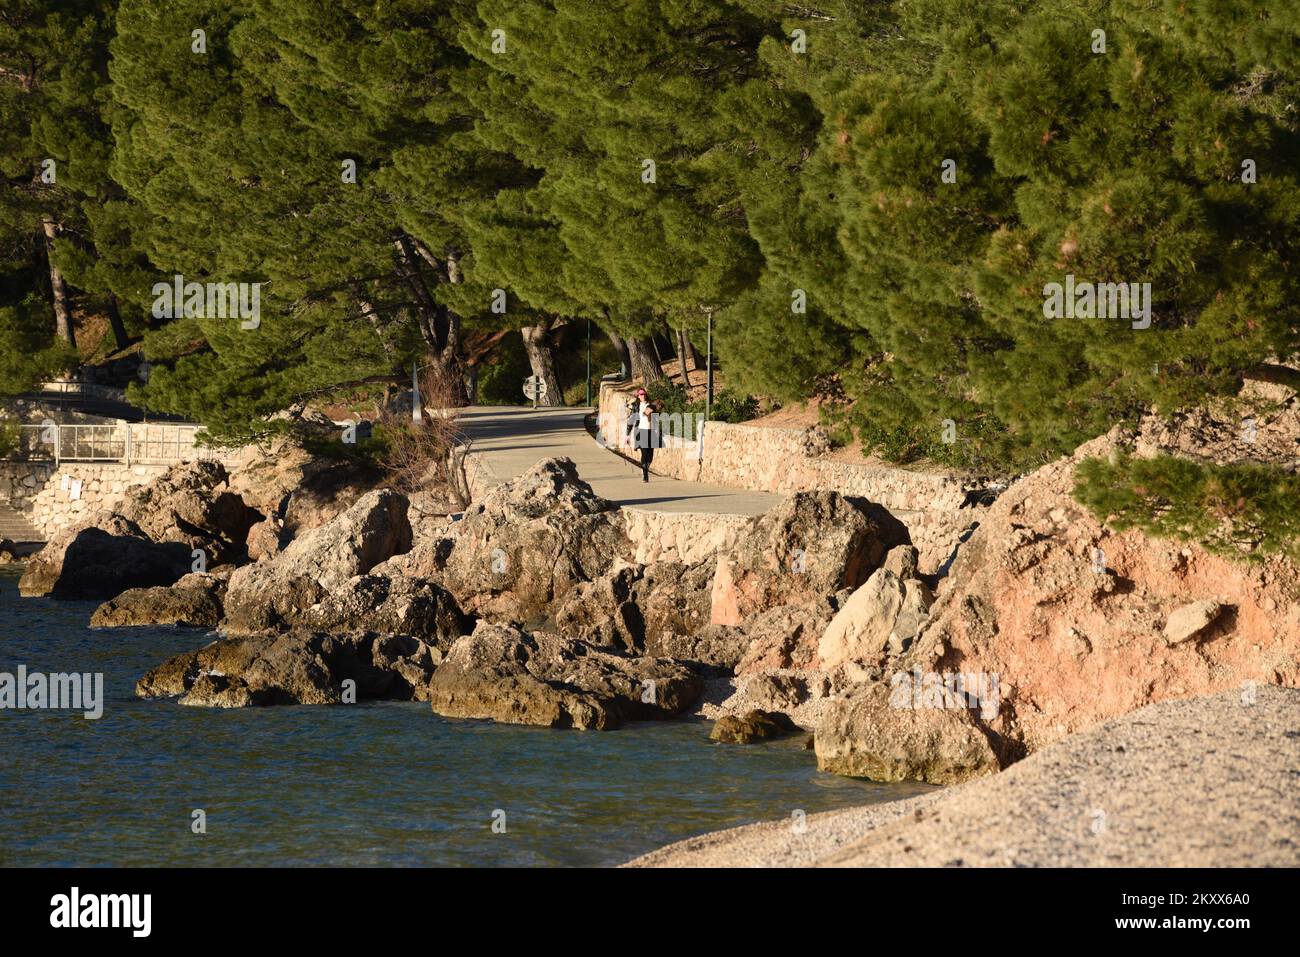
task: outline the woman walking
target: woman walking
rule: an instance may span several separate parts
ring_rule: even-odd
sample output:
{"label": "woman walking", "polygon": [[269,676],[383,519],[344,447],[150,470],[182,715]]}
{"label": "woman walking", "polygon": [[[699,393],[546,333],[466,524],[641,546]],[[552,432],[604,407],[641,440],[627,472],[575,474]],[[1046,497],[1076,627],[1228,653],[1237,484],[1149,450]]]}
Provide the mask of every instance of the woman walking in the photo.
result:
{"label": "woman walking", "polygon": [[643,482],[649,482],[649,468],[653,459],[654,449],[658,439],[654,416],[664,408],[660,402],[648,402],[642,401],[639,412],[635,432],[636,447],[639,448]]}
{"label": "woman walking", "polygon": [[646,389],[641,388],[636,390],[634,399],[629,402],[626,411],[626,417],[623,430],[623,448],[635,448],[636,432],[639,424],[640,412],[647,402]]}

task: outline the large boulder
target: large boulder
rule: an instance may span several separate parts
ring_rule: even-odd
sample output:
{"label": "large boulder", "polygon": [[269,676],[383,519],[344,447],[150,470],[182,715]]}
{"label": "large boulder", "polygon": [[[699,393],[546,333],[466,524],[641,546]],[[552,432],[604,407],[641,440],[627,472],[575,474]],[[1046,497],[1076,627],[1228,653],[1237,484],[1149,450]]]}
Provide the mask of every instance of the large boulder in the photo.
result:
{"label": "large boulder", "polygon": [[332,520],[295,538],[279,555],[240,568],[232,575],[225,599],[225,629],[236,635],[306,623],[308,611],[357,576],[365,574],[381,562],[410,548],[412,532],[407,517],[407,502],[405,496],[385,488],[368,493]]}
{"label": "large boulder", "polygon": [[442,573],[442,581],[466,609],[494,620],[536,623],[548,620],[557,603],[579,583],[592,581],[607,573],[618,558],[628,559],[633,551],[624,530],[622,513],[579,478],[571,459],[547,459],[517,478],[491,489],[480,503],[466,510],[456,529],[454,545]]}
{"label": "large boulder", "polygon": [[242,497],[228,488],[229,476],[222,464],[215,461],[201,460],[176,465],[149,484],[130,488],[116,511],[139,527],[145,536],[156,542],[177,542],[205,552],[207,563],[213,565],[242,561],[246,555],[246,541],[249,531],[263,516],[245,503]]}
{"label": "large boulder", "polygon": [[289,541],[289,537],[280,518],[273,515],[253,525],[248,532],[246,539],[246,547],[247,557],[252,561],[262,561],[273,557],[281,552]]}
{"label": "large boulder", "polygon": [[20,593],[26,596],[49,596],[62,599],[109,599],[128,589],[171,585],[191,570],[191,548],[180,542],[154,543],[133,521],[114,513],[100,512],[56,535],[28,563],[19,584]]}
{"label": "large boulder", "polygon": [[434,517],[413,513],[410,518],[413,538],[411,548],[386,560],[375,567],[372,572],[390,577],[408,577],[440,581],[455,542],[453,521],[445,516]]}
{"label": "large boulder", "polygon": [[725,715],[717,720],[710,734],[710,739],[722,743],[748,744],[777,737],[799,730],[787,715],[779,712],[772,712],[755,709],[740,715]]}
{"label": "large boulder", "polygon": [[719,556],[711,596],[711,623],[737,626],[756,613],[783,605],[802,604],[829,597],[845,588],[857,588],[880,565],[890,547],[898,543],[896,530],[886,527],[879,510],[869,503],[853,501],[833,491],[797,492],[754,521],[727,552]]}
{"label": "large boulder", "polygon": [[745,629],[737,627],[709,625],[692,634],[666,632],[655,637],[647,646],[648,653],[687,662],[703,673],[714,676],[731,674],[749,646],[751,639]]}
{"label": "large boulder", "polygon": [[130,589],[100,605],[93,614],[90,623],[91,627],[108,627],[169,624],[174,625],[215,628],[222,618],[222,600],[229,574],[191,573],[183,577],[173,585]]}
{"label": "large boulder", "polygon": [[912,780],[936,784],[952,784],[1000,769],[999,757],[974,719],[967,699],[940,694],[913,694],[901,683],[891,687],[882,682],[860,684],[847,695],[830,701],[815,731],[814,744],[819,770],[884,782]]}
{"label": "large boulder", "polygon": [[429,684],[433,712],[449,717],[490,719],[501,722],[563,728],[608,730],[628,721],[671,717],[680,714],[694,702],[702,690],[702,681],[690,669],[670,659],[625,656],[542,632],[530,635],[512,626],[479,624],[474,633],[454,643]]}
{"label": "large boulder", "polygon": [[206,460],[176,465],[148,485],[130,488],[115,511],[98,511],[54,536],[29,564],[19,587],[24,595],[50,595],[60,598],[112,598],[128,589],[171,585],[188,572],[245,558],[247,532],[262,516],[228,488],[228,476],[222,464]]}
{"label": "large boulder", "polygon": [[176,697],[181,704],[214,707],[236,707],[293,704],[336,704],[348,702],[344,681],[353,681],[356,699],[426,700],[429,679],[441,655],[434,648],[414,637],[360,633],[329,635],[299,630],[281,634],[226,637],[198,650],[181,654],[150,671],[137,682],[136,695],[143,698]]}
{"label": "large boulder", "polygon": [[928,587],[917,579],[901,579],[894,572],[882,567],[851,595],[826,628],[819,641],[818,651],[821,667],[830,669],[849,661],[882,662],[887,656],[897,656],[909,647],[924,623],[933,598]]}
{"label": "large boulder", "polygon": [[665,631],[646,644],[649,653],[676,658],[713,670],[737,675],[780,669],[807,669],[816,667],[818,639],[839,607],[840,600],[849,594],[846,590],[839,595],[801,605],[781,606],[755,614],[739,625],[708,625],[692,633]]}
{"label": "large boulder", "polygon": [[818,651],[820,639],[826,629],[848,600],[850,593],[844,590],[829,598],[818,599],[804,604],[778,607],[755,615],[739,627],[748,640],[745,650],[735,666],[736,674],[751,674],[774,670],[813,670],[819,667]]}
{"label": "large boulder", "polygon": [[318,603],[303,610],[298,623],[313,630],[336,633],[358,630],[414,636],[443,648],[473,630],[473,620],[462,613],[454,598],[436,583],[421,579],[385,576],[370,574],[355,577],[336,587]]}
{"label": "large boulder", "polygon": [[290,431],[258,450],[231,478],[231,489],[264,515],[278,519],[286,540],[331,522],[383,481],[383,475],[372,465],[341,460],[313,450],[342,437],[341,427],[320,413],[308,413],[292,426]]}
{"label": "large boulder", "polygon": [[669,562],[642,565],[619,560],[610,571],[595,581],[576,584],[559,604],[554,615],[556,628],[566,637],[629,652],[675,655],[659,649],[676,643],[679,638],[693,635],[708,624],[711,582],[714,570],[712,562],[691,565]]}

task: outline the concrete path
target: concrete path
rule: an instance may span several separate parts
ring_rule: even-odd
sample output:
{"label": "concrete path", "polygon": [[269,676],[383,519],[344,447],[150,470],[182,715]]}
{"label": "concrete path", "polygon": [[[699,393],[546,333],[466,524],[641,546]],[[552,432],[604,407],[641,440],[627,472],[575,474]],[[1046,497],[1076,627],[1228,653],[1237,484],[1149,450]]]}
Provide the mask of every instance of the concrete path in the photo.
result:
{"label": "concrete path", "polygon": [[780,501],[781,496],[674,479],[652,474],[649,483],[642,483],[639,466],[598,444],[585,429],[584,417],[593,410],[586,408],[546,408],[535,410],[526,407],[478,406],[461,410],[460,421],[465,432],[472,441],[471,454],[483,456],[499,482],[518,476],[543,459],[565,456],[573,460],[582,479],[589,483],[597,494],[621,506],[668,512],[752,515],[763,513]]}

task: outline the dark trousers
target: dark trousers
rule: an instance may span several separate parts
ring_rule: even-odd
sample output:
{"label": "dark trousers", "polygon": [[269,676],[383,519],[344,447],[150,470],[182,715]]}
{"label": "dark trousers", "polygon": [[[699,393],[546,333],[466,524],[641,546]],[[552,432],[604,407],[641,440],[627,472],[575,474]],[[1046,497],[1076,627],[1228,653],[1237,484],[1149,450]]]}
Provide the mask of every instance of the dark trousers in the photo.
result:
{"label": "dark trousers", "polygon": [[653,434],[651,430],[638,429],[633,432],[634,445],[639,450],[643,479],[648,481],[649,467],[653,459],[654,449]]}

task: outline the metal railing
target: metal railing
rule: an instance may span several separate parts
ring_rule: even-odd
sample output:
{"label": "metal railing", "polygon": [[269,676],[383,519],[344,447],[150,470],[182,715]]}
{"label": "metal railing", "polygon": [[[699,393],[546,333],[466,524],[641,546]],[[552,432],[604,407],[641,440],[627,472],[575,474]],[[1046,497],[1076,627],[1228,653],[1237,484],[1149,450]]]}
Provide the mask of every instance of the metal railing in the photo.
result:
{"label": "metal railing", "polygon": [[4,458],[16,461],[89,462],[111,462],[129,464],[171,464],[202,459],[225,459],[221,451],[199,446],[195,438],[201,427],[197,425],[151,424],[118,422],[111,424],[30,424],[17,426],[16,447]]}

